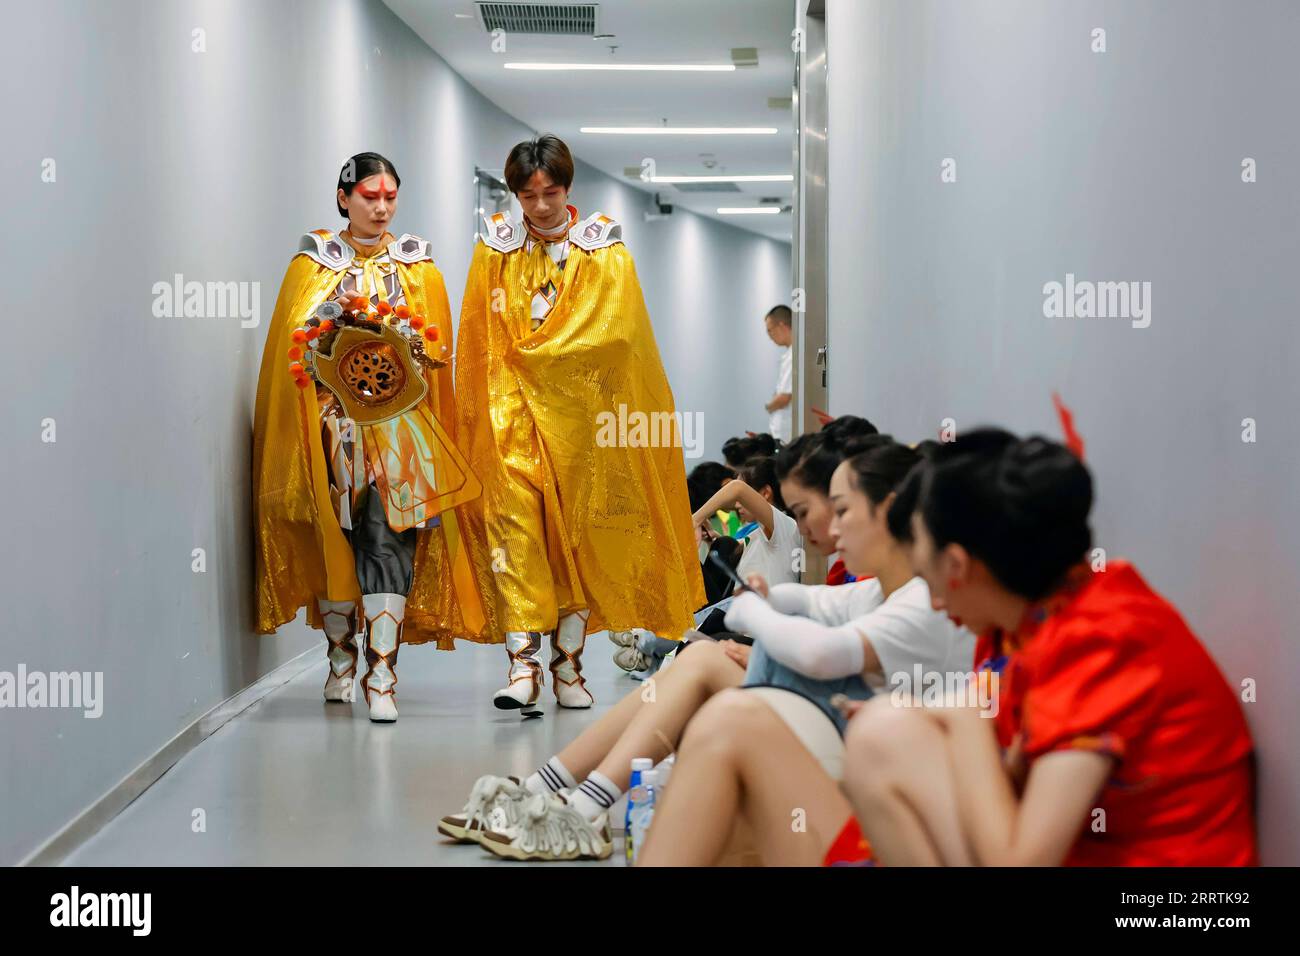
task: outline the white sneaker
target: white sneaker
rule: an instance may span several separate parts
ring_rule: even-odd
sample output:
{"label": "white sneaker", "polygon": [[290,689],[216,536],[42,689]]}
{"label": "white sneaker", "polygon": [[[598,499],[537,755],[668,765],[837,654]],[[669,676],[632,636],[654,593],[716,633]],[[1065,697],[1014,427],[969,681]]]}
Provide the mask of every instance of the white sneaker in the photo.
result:
{"label": "white sneaker", "polygon": [[485,849],[502,858],[526,861],[562,861],[609,858],[614,850],[607,819],[593,822],[573,807],[561,796],[544,793],[534,795],[519,808],[519,817],[515,825],[503,830],[492,829],[482,835],[480,842]]}
{"label": "white sneaker", "polygon": [[613,657],[615,664],[623,670],[629,672],[644,671],[649,665],[649,661],[643,653],[635,646],[627,646],[618,648]]}
{"label": "white sneaker", "polygon": [[634,647],[638,641],[638,636],[635,630],[627,630],[625,631],[609,631],[609,638],[611,642],[620,647]]}
{"label": "white sneaker", "polygon": [[461,814],[445,816],[438,823],[437,831],[460,843],[480,843],[484,831],[491,829],[506,829],[515,825],[519,818],[519,808],[531,794],[517,777],[503,777],[486,775],[479,778],[472,789],[469,800]]}

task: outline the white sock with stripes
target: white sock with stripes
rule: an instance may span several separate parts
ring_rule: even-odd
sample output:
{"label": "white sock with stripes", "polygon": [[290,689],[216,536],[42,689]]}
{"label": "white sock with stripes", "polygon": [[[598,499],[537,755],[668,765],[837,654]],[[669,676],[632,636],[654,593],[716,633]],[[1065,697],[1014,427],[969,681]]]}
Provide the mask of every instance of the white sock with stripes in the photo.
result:
{"label": "white sock with stripes", "polygon": [[578,786],[576,779],[557,757],[552,757],[544,766],[527,778],[524,782],[524,787],[532,793],[558,793],[564,788],[572,789]]}
{"label": "white sock with stripes", "polygon": [[622,791],[609,779],[597,771],[593,771],[589,776],[568,798],[571,805],[590,820],[599,821],[622,795]]}

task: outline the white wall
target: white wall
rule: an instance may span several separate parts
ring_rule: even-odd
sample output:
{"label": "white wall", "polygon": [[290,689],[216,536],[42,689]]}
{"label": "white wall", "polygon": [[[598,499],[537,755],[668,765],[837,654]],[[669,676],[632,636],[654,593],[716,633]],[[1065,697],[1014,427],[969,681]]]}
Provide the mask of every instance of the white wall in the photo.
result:
{"label": "white wall", "polygon": [[[404,179],[396,228],[429,237],[457,309],[469,260],[473,166],[501,167],[509,147],[531,132],[470,88],[377,0],[211,0],[204,2],[58,0],[10,7],[8,77],[23,79],[5,114],[9,133],[0,163],[6,194],[5,257],[10,340],[0,352],[0,441],[6,451],[0,494],[7,507],[0,577],[8,624],[0,632],[0,670],[103,671],[105,704],[99,720],[71,710],[0,710],[0,865],[18,861],[196,717],[317,641],[315,633],[296,623],[272,638],[252,635],[250,440],[258,363],[280,280],[304,229],[340,226],[332,199],[338,168],[353,153],[370,148],[391,157]],[[682,213],[665,223],[642,224],[634,191],[583,167],[574,195],[585,211],[599,205],[624,220],[679,406],[705,415],[709,453],[741,426],[760,427],[777,357],[762,332],[762,314],[788,288],[788,247]],[[188,280],[260,283],[261,325],[245,330],[237,318],[155,318],[152,286],[178,273]],[[206,573],[190,569],[194,548],[206,549]],[[42,160],[56,160],[56,182],[42,182]],[[194,29],[206,31],[206,53],[192,51]],[[56,442],[40,440],[46,418],[56,421]]]}
{"label": "white wall", "polygon": [[[1300,572],[1296,392],[1300,191],[1294,171],[1300,136],[1294,121],[1300,7],[1289,2],[1031,0],[828,0],[831,408],[860,413],[905,438],[933,437],[945,417],[961,428],[987,423],[1060,436],[1049,394],[1058,389],[1075,413],[1097,483],[1096,540],[1110,555],[1127,557],[1184,613],[1233,684],[1257,681],[1258,700],[1244,705],[1260,754],[1261,847],[1266,864],[1300,864],[1300,833],[1293,820],[1300,787],[1294,732],[1300,721],[1300,648],[1286,624]],[[1069,273],[1081,279],[1152,282],[1152,324],[1143,330],[1122,319],[1045,319],[1043,285]],[[956,159],[957,182],[940,183],[940,162]],[[1258,182],[1242,183],[1242,158],[1257,160]],[[1091,32],[1107,30],[1107,53],[1091,52]],[[1258,442],[1242,443],[1244,418],[1256,419]]]}

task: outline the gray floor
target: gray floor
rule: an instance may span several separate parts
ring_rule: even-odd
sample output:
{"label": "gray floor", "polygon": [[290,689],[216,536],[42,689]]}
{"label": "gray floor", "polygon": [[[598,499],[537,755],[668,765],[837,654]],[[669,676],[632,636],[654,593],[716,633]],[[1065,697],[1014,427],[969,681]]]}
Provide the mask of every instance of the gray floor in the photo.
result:
{"label": "gray floor", "polygon": [[[325,704],[321,695],[326,669],[323,641],[320,662],[226,724],[181,760],[136,801],[66,860],[68,865],[347,865],[524,866],[497,859],[476,846],[456,846],[436,834],[436,820],[461,808],[476,777],[488,772],[528,775],[609,706],[637,685],[612,663],[613,646],[603,632],[589,637],[583,670],[598,704],[590,711],[559,711],[548,683],[540,703],[545,716],[522,721],[518,713],[495,710],[491,695],[503,683],[506,661],[504,647],[461,644],[455,652],[437,652],[429,646],[402,647],[398,664],[400,720],[393,725],[371,725],[364,702]],[[577,865],[620,865],[618,836],[612,861]],[[614,820],[622,820],[622,804],[613,809]],[[207,829],[195,833],[201,816]]]}

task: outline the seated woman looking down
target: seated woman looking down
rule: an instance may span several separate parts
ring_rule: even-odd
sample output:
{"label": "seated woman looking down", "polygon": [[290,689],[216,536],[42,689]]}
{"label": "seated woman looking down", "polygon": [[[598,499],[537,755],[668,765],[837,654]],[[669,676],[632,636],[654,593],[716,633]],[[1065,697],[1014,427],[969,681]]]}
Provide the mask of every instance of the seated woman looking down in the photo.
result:
{"label": "seated woman looking down", "polygon": [[639,861],[646,865],[714,865],[737,843],[752,845],[766,865],[820,865],[853,815],[840,789],[843,719],[831,703],[833,693],[864,700],[896,675],[970,670],[974,636],[931,608],[926,583],[914,575],[904,540],[908,510],[892,522],[897,487],[920,459],[914,450],[878,435],[836,468],[829,488],[834,515],[829,532],[850,573],[873,578],[835,587],[782,584],[769,588],[757,577],[750,584],[758,591],[737,597],[728,614],[728,624],[756,639],[744,687],[716,694],[688,724],[675,767]]}
{"label": "seated woman looking down", "polygon": [[1002,430],[979,430],[940,447],[915,480],[913,564],[929,585],[934,603],[980,634],[976,658],[987,673],[982,696],[996,689],[988,707],[955,701],[946,706],[892,706],[886,699],[872,700],[852,719],[847,736],[845,788],[878,860],[886,864],[1157,866],[1247,865],[1256,863],[1251,739],[1236,695],[1174,607],[1153,591],[1129,563],[1113,559],[1099,568],[1089,564],[1092,479],[1082,462],[1059,444],[1040,438],[1021,440]]}

